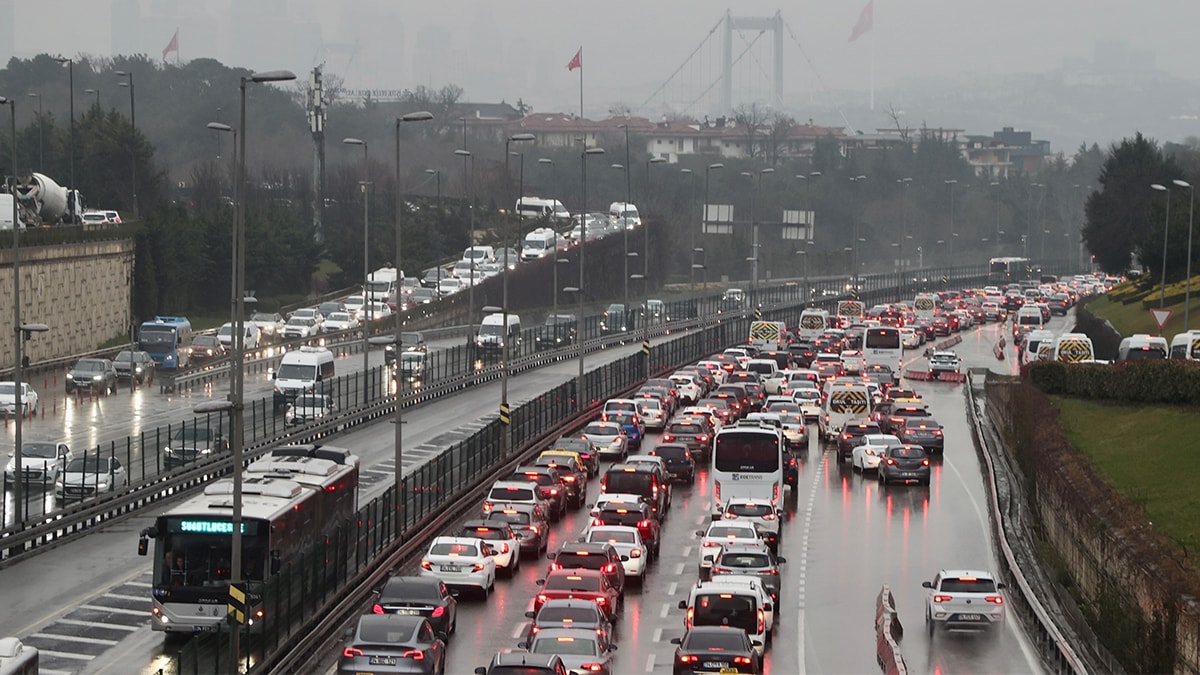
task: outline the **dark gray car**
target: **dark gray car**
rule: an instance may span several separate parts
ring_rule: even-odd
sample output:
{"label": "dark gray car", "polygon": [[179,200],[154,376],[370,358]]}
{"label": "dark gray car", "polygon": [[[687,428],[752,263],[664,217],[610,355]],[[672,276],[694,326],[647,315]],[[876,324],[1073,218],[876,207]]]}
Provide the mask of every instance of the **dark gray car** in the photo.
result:
{"label": "dark gray car", "polygon": [[128,380],[132,376],[138,384],[154,381],[155,365],[153,359],[148,352],[123,350],[117,354],[113,363],[118,379]]}
{"label": "dark gray car", "polygon": [[89,391],[107,396],[116,389],[118,376],[111,360],[98,358],[85,358],[79,360],[66,375],[65,380],[66,393],[72,393],[79,391]]}

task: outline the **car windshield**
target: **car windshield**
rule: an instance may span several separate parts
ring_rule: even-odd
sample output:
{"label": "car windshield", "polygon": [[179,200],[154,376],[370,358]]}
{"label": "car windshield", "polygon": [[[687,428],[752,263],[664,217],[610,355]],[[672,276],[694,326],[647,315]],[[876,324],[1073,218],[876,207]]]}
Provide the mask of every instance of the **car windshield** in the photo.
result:
{"label": "car windshield", "polygon": [[548,637],[535,639],[532,646],[531,652],[541,654],[553,654],[579,656],[593,656],[599,654],[597,642],[591,638],[568,636],[559,636],[557,637]]}
{"label": "car windshield", "polygon": [[56,445],[53,443],[24,443],[22,446],[22,454],[24,458],[52,459],[56,457]]}
{"label": "car windshield", "polygon": [[727,651],[741,651],[745,649],[745,645],[740,633],[730,630],[717,633],[707,632],[701,635],[689,635],[682,644],[683,648],[689,651],[712,651],[716,652]]}
{"label": "car windshield", "polygon": [[704,432],[702,427],[697,424],[675,424],[668,427],[668,432],[672,434],[703,434]]}
{"label": "car windshield", "polygon": [[294,316],[287,321],[287,326],[310,326],[314,323],[314,319],[296,316]]}
{"label": "car windshield", "polygon": [[333,312],[329,314],[329,315],[327,320],[333,322],[347,322],[351,321],[351,317],[348,313],[342,312]]}
{"label": "car windshield", "polygon": [[676,446],[662,446],[660,445],[651,452],[651,455],[663,458],[665,460],[684,460],[688,452],[687,448]]}
{"label": "car windshield", "polygon": [[107,362],[101,360],[91,359],[81,359],[76,365],[74,370],[89,372],[102,372],[108,369]]}
{"label": "car windshield", "polygon": [[549,590],[560,590],[590,592],[601,591],[600,581],[600,577],[596,576],[577,574],[560,574],[558,575],[553,575],[546,579],[544,589]]}
{"label": "car windshield", "polygon": [[296,399],[295,406],[298,407],[315,408],[324,407],[325,403],[324,397],[305,395],[307,396],[301,396]]}
{"label": "car windshield", "polygon": [[719,564],[724,567],[741,568],[759,568],[770,567],[771,563],[769,555],[764,552],[762,553],[741,553],[725,554],[720,557]]}
{"label": "car windshield", "polygon": [[181,429],[174,436],[175,440],[180,441],[201,441],[206,442],[211,439],[212,433],[210,429],[202,427],[190,427]]}
{"label": "car windshield", "polygon": [[615,425],[609,425],[597,423],[593,423],[584,428],[584,433],[588,435],[601,436],[614,436],[619,433]]}
{"label": "car windshield", "polygon": [[730,503],[726,509],[726,513],[738,516],[757,517],[761,517],[770,515],[774,513],[774,508],[769,504]]}
{"label": "car windshield", "polygon": [[220,344],[218,339],[214,336],[196,336],[193,340],[193,346],[208,347],[215,347]]}
{"label": "car windshield", "polygon": [[257,322],[274,323],[276,320],[274,315],[269,313],[255,312],[251,317],[251,321]]}
{"label": "car windshield", "polygon": [[751,530],[743,527],[738,527],[719,525],[712,525],[705,536],[709,538],[753,538],[754,536]]}
{"label": "car windshield", "polygon": [[531,519],[528,513],[516,511],[517,512],[497,511],[494,510],[489,513],[488,519],[501,521],[517,525],[528,525]]}
{"label": "car windshield", "polygon": [[889,449],[888,454],[892,458],[911,459],[923,459],[925,455],[924,449],[917,447],[897,447]]}
{"label": "car windshield", "polygon": [[316,372],[316,366],[312,365],[296,364],[281,364],[277,372],[276,376],[278,380],[311,380],[315,378]]}
{"label": "car windshield", "polygon": [[81,473],[105,473],[109,471],[109,457],[90,456],[85,458],[77,458],[70,461],[66,467],[66,472]]}

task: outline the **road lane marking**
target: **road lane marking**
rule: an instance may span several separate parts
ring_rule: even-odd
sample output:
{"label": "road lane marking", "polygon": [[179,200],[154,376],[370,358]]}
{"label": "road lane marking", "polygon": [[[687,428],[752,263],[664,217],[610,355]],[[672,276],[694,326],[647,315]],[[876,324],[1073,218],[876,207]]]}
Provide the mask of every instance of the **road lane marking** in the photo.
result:
{"label": "road lane marking", "polygon": [[655,661],[655,654],[652,653],[648,655],[645,668],[645,672],[653,672]]}
{"label": "road lane marking", "polygon": [[105,646],[116,646],[120,641],[71,635],[64,635],[39,632],[31,635],[28,637],[35,638],[72,641]]}
{"label": "road lane marking", "polygon": [[[43,649],[39,649],[39,654],[52,656],[60,658],[85,661],[93,660],[96,657],[89,655],[83,655],[56,651]],[[43,669],[38,672],[49,672]]]}
{"label": "road lane marking", "polygon": [[143,596],[134,596],[115,593],[107,593],[102,597],[122,599],[141,602],[147,599]]}
{"label": "road lane marking", "polygon": [[652,642],[657,644],[657,643],[661,642],[662,632],[662,628],[656,628],[652,635]]}
{"label": "road lane marking", "polygon": [[55,623],[60,623],[85,627],[97,627],[107,629],[121,630],[129,632],[135,632],[141,630],[142,626],[134,625],[135,626],[94,621],[87,621],[65,618],[55,619]]}
{"label": "road lane marking", "polygon": [[797,646],[798,666],[797,675],[805,675],[806,671],[805,656],[805,619],[806,597],[806,577],[813,510],[818,490],[826,465],[825,461],[818,461],[811,481],[807,504],[804,515],[801,534],[800,557],[797,574],[797,586],[796,597],[798,610],[797,617]]}
{"label": "road lane marking", "polygon": [[672,581],[668,586],[667,592],[668,596],[674,596],[678,588],[678,582]]}
{"label": "road lane marking", "polygon": [[[148,582],[134,581],[128,581],[125,585],[137,586],[138,587],[151,588],[152,584]],[[143,597],[139,599],[144,599]]]}
{"label": "road lane marking", "polygon": [[670,607],[670,603],[664,603],[660,612],[660,618],[665,619],[667,618],[669,613]]}
{"label": "road lane marking", "polygon": [[675,568],[675,576],[679,576],[683,574],[685,569],[685,563],[678,563]]}
{"label": "road lane marking", "polygon": [[146,616],[149,612],[144,609],[137,610],[112,607],[90,604],[84,604],[79,606],[80,609],[85,609],[137,616]]}
{"label": "road lane marking", "polygon": [[690,556],[693,547],[690,544],[682,549],[682,557],[686,558]]}
{"label": "road lane marking", "polygon": [[514,639],[519,639],[524,636],[525,630],[525,623],[518,623],[515,627],[511,637]]}

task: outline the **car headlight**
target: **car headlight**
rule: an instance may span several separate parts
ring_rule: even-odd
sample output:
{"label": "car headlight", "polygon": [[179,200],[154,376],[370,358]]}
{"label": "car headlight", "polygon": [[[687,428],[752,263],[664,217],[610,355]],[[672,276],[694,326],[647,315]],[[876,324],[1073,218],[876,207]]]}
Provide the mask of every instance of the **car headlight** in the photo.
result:
{"label": "car headlight", "polygon": [[99,381],[103,379],[103,376],[99,374],[92,376],[93,381]]}
{"label": "car headlight", "polygon": [[96,485],[97,490],[102,490],[100,491],[106,490],[110,487],[109,486],[108,482],[98,482]]}
{"label": "car headlight", "polygon": [[60,475],[55,481],[55,485],[56,489],[62,489],[64,485],[64,481],[62,477]]}
{"label": "car headlight", "polygon": [[74,378],[73,374],[71,373],[67,373],[66,375],[66,379],[69,380],[73,380]]}

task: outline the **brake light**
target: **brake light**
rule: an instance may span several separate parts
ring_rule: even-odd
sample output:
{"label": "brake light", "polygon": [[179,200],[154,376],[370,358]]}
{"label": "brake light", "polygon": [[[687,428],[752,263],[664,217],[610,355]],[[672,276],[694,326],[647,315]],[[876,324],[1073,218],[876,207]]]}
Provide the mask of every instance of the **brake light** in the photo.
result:
{"label": "brake light", "polygon": [[639,522],[637,527],[640,529],[648,529],[650,525],[650,521],[648,520],[643,520]]}
{"label": "brake light", "polygon": [[602,606],[606,605],[607,600],[603,597],[598,597],[594,600],[598,605]]}
{"label": "brake light", "polygon": [[943,435],[943,434],[942,430],[938,429],[939,430],[934,430],[933,432],[935,436],[939,436]]}
{"label": "brake light", "polygon": [[[684,664],[693,663],[697,663],[699,659],[699,656],[689,655],[679,655],[678,659],[680,663]],[[689,623],[690,626],[690,620]]]}
{"label": "brake light", "polygon": [[711,570],[713,574],[726,574],[731,573],[731,569],[720,567],[715,567]]}
{"label": "brake light", "polygon": [[615,566],[611,563],[610,563],[603,566],[601,571],[606,574],[611,574],[615,572]]}
{"label": "brake light", "polygon": [[576,477],[572,475],[570,475],[563,478],[564,482],[576,482]]}
{"label": "brake light", "polygon": [[484,563],[476,563],[472,566],[474,572],[479,572],[484,570],[486,566]]}
{"label": "brake light", "polygon": [[757,633],[761,634],[765,633],[765,615],[763,610],[759,609],[757,612]]}
{"label": "brake light", "polygon": [[987,596],[984,601],[999,605],[1003,604],[1003,598],[1000,596]]}
{"label": "brake light", "polygon": [[445,606],[437,606],[433,611],[430,618],[439,618],[445,614]]}
{"label": "brake light", "polygon": [[694,613],[694,608],[688,607],[685,620],[685,626],[689,629],[693,627]]}
{"label": "brake light", "polygon": [[600,526],[604,524],[602,519],[597,517],[593,519],[592,524],[594,526]]}
{"label": "brake light", "polygon": [[642,550],[638,548],[633,548],[635,549],[631,549],[630,556],[632,558],[640,558],[642,554]]}
{"label": "brake light", "polygon": [[556,488],[551,488],[548,492],[552,495],[557,495],[558,493],[558,489]]}
{"label": "brake light", "polygon": [[385,614],[383,607],[377,603],[374,603],[372,609],[372,614]]}
{"label": "brake light", "polygon": [[538,594],[535,599],[538,606],[544,604],[549,598],[544,594]]}
{"label": "brake light", "polygon": [[424,652],[419,650],[407,650],[402,655],[403,658],[411,658],[416,661],[423,661],[425,657]]}
{"label": "brake light", "polygon": [[343,651],[343,658],[353,658],[356,656],[363,656],[362,650],[352,647],[346,647]]}
{"label": "brake light", "polygon": [[432,571],[432,567],[430,562],[426,560],[423,560],[420,564],[421,567],[426,570],[431,571]]}
{"label": "brake light", "polygon": [[929,460],[927,458],[923,460],[922,461],[922,465],[925,466],[929,466],[930,464]]}
{"label": "brake light", "polygon": [[934,595],[932,601],[935,603],[942,603],[951,601],[953,599],[952,596],[944,595]]}
{"label": "brake light", "polygon": [[750,657],[741,656],[737,656],[733,660],[734,664],[743,665],[751,665],[752,661]]}
{"label": "brake light", "polygon": [[487,512],[491,511],[494,507],[494,505],[489,502],[484,502],[483,507],[483,511]]}
{"label": "brake light", "polygon": [[712,541],[702,541],[702,547],[718,547],[722,545],[718,542]]}
{"label": "brake light", "polygon": [[536,534],[540,534],[541,532],[540,526],[535,525],[531,525],[526,529],[528,529]]}
{"label": "brake light", "polygon": [[663,435],[662,440],[665,442],[671,442],[675,440],[675,436],[671,434],[668,433]]}
{"label": "brake light", "polygon": [[588,664],[584,664],[580,667],[585,671],[592,672],[599,672],[603,670],[603,666],[598,663],[589,663]]}
{"label": "brake light", "polygon": [[507,543],[502,543],[501,548],[501,553],[506,555],[509,551],[509,547]]}

